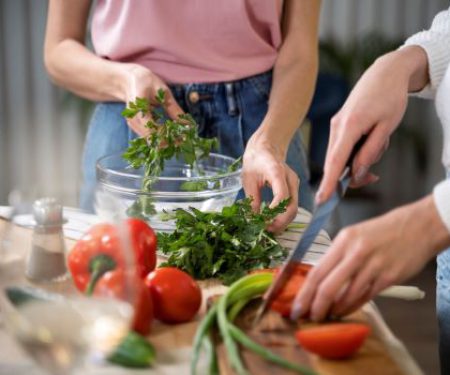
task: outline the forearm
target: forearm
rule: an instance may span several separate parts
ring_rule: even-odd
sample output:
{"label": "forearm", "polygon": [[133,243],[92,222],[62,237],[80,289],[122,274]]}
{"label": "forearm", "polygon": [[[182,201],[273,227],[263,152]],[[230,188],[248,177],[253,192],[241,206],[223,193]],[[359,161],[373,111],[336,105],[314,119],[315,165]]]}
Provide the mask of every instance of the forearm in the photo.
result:
{"label": "forearm", "polygon": [[383,66],[387,71],[385,79],[390,79],[389,75],[403,74],[407,82],[408,90],[410,93],[422,90],[429,82],[428,67],[428,60],[425,52],[420,46],[408,46],[403,48],[386,54],[376,60],[375,65]]}
{"label": "forearm", "polygon": [[110,61],[100,58],[90,51],[83,45],[77,41],[72,39],[66,39],[53,46],[45,49],[45,64],[48,72],[52,80],[58,85],[84,98],[95,101],[125,101],[123,85],[127,66],[132,64],[124,64]]}
{"label": "forearm", "polygon": [[317,50],[313,48],[308,55],[305,53],[301,58],[300,62],[296,61],[277,63],[274,68],[272,89],[269,101],[269,106],[268,111],[261,125],[256,134],[256,136],[269,140],[273,145],[277,145],[281,154],[285,155],[291,139],[300,125],[308,110],[312,97],[317,76],[318,65]]}
{"label": "forearm", "polygon": [[284,14],[282,23],[283,41],[273,71],[273,78],[268,111],[260,127],[253,137],[253,141],[261,141],[271,146],[278,155],[284,158],[293,135],[300,125],[309,107],[313,93],[317,76],[318,66],[318,23],[320,11],[320,0],[284,0]]}
{"label": "forearm", "polygon": [[399,220],[400,223],[399,230],[404,233],[400,236],[408,236],[412,233],[417,233],[417,244],[423,243],[422,247],[428,251],[423,256],[425,257],[424,261],[430,259],[438,254],[442,251],[450,246],[450,233],[443,220],[440,214],[433,195],[429,195],[424,198],[411,204],[397,209],[404,211],[404,216],[405,220]]}
{"label": "forearm", "polygon": [[450,235],[450,179],[446,179],[448,180],[443,181],[436,185],[433,191],[433,197],[434,203],[441,219],[447,229]]}
{"label": "forearm", "polygon": [[404,46],[419,46],[426,52],[428,63],[427,73],[429,76],[429,81],[424,91],[419,93],[421,96],[428,97],[432,97],[439,86],[450,62],[450,49],[448,48],[448,44],[450,36],[450,8],[437,14],[433,20],[431,27],[427,30],[415,34],[406,40]]}
{"label": "forearm", "polygon": [[85,43],[87,22],[91,5],[91,0],[78,0],[74,1],[58,0],[49,0],[44,49],[44,62],[51,79],[57,84],[85,98],[96,101],[125,101],[124,86],[126,82],[125,75],[127,71],[125,68],[133,64],[122,64],[102,59],[90,51],[84,44]]}

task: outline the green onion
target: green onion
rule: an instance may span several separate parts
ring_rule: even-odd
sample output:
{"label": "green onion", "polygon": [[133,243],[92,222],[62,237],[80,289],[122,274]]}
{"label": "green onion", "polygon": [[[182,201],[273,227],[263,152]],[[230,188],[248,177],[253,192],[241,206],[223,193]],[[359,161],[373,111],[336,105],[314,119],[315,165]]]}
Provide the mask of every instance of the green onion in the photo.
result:
{"label": "green onion", "polygon": [[315,375],[316,373],[308,368],[289,361],[279,356],[268,349],[258,344],[251,339],[241,330],[232,323],[241,310],[246,306],[248,302],[262,295],[267,289],[273,280],[273,273],[256,273],[244,277],[232,284],[230,288],[210,310],[200,325],[196,333],[194,340],[194,353],[191,365],[191,373],[196,375],[196,370],[199,354],[203,344],[209,352],[209,366],[211,374],[216,374],[218,370],[214,350],[208,333],[216,321],[225,346],[229,362],[233,370],[240,375],[246,375],[248,372],[243,363],[239,354],[238,345],[239,344],[259,355],[263,358],[280,366],[297,372],[304,375]]}
{"label": "green onion", "polygon": [[211,328],[215,321],[217,312],[217,302],[210,309],[202,321],[197,329],[196,333],[194,337],[193,348],[193,356],[191,362],[191,374],[196,374],[196,369],[199,357],[200,351],[204,342],[206,336],[208,336],[210,328]]}
{"label": "green onion", "polygon": [[308,368],[291,362],[281,357],[269,350],[263,346],[258,344],[249,338],[246,334],[233,324],[229,324],[229,329],[233,338],[248,349],[259,355],[265,359],[279,365],[283,367],[294,371],[304,375],[318,375],[313,371]]}

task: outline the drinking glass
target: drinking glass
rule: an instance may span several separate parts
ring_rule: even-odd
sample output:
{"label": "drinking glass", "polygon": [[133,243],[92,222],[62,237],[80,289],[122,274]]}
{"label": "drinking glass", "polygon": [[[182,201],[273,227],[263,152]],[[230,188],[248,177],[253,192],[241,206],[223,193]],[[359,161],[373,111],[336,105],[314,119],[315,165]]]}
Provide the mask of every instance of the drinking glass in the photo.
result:
{"label": "drinking glass", "polygon": [[[135,282],[135,262],[127,234],[116,212],[117,208],[115,198],[104,193],[97,197],[96,206],[100,208],[103,214],[103,220],[108,220],[118,228],[116,246],[117,256],[121,259],[120,266],[122,270],[120,280],[120,293],[113,293],[107,288],[95,288],[93,294],[89,296],[77,290],[68,272],[64,269],[68,255],[73,245],[65,239],[59,244],[58,234],[62,236],[61,227],[56,224],[52,227],[43,227],[36,219],[36,204],[33,205],[35,195],[16,190],[10,194],[11,211],[8,218],[0,218],[0,310],[4,328],[12,335],[25,351],[36,363],[50,374],[58,375],[71,373],[77,369],[93,365],[102,365],[128,333],[132,322],[136,297]],[[40,260],[40,271],[35,268],[30,278],[30,269]],[[17,225],[27,217],[31,225]],[[58,254],[60,244],[62,253]],[[57,267],[62,268],[59,273]],[[57,277],[46,277],[52,275]]]}

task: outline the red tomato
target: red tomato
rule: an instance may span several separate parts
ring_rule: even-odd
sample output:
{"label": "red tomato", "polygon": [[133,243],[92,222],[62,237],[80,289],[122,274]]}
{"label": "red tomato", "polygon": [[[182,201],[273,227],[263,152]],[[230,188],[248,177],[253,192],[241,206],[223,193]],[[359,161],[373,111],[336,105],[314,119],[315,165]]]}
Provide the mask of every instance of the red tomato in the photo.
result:
{"label": "red tomato", "polygon": [[156,255],[157,243],[157,238],[155,233],[151,227],[144,221],[136,218],[128,218],[126,221],[131,241],[134,251],[137,270],[138,274],[142,279],[146,277],[147,274],[155,269],[157,259]]}
{"label": "red tomato", "polygon": [[[291,307],[294,299],[298,291],[301,287],[305,279],[307,274],[312,267],[312,266],[305,264],[299,263],[296,267],[293,273],[283,288],[276,297],[271,304],[270,308],[285,317],[290,317]],[[279,269],[275,269],[275,277],[280,270]]]}
{"label": "red tomato", "polygon": [[322,357],[330,359],[342,359],[350,357],[360,348],[371,331],[370,327],[364,324],[356,323],[336,323],[332,324],[326,324],[310,328],[300,330],[296,332],[296,338],[299,344],[308,351],[316,354]]}
{"label": "red tomato", "polygon": [[[132,327],[134,331],[143,335],[147,335],[151,332],[151,327],[154,316],[153,311],[153,305],[150,292],[141,279],[135,278],[135,295]],[[125,275],[123,270],[117,269],[117,270],[106,272],[100,279],[96,285],[94,291],[94,295],[127,300],[125,292],[127,289]]]}
{"label": "red tomato", "polygon": [[154,306],[155,317],[161,321],[168,324],[186,322],[192,319],[196,314],[200,308],[202,296],[201,291],[198,285],[192,277],[186,273],[176,268],[170,267],[163,267],[157,269],[149,274],[145,281],[151,293]]}

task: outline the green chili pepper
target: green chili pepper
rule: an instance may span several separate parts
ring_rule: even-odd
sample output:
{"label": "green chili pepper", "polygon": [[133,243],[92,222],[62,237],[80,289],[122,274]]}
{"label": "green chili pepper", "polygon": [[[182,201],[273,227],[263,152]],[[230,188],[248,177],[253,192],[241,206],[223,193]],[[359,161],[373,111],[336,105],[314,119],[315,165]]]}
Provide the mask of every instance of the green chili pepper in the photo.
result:
{"label": "green chili pepper", "polygon": [[125,337],[112,354],[108,357],[108,361],[112,363],[131,368],[143,368],[151,366],[156,358],[155,350],[151,344],[142,336],[136,333],[131,331]]}

